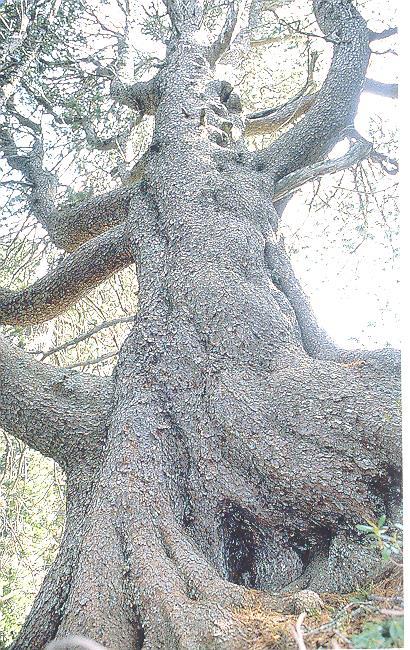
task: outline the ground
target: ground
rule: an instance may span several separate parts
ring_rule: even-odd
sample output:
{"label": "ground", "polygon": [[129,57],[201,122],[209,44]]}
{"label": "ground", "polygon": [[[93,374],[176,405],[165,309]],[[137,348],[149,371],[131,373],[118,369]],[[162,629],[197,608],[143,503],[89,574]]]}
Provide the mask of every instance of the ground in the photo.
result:
{"label": "ground", "polygon": [[[262,608],[255,607],[238,611],[237,616],[245,624],[259,631],[259,639],[252,650],[287,650],[295,647],[301,650],[319,650],[343,648],[359,648],[358,643],[363,643],[368,639],[367,648],[404,647],[401,638],[403,615],[403,588],[401,567],[393,566],[378,584],[371,584],[359,591],[346,594],[334,593],[321,593],[323,604],[322,610],[315,609],[309,612],[300,612],[290,615],[269,613]],[[395,638],[384,637],[379,626],[388,630],[392,624],[399,632]]]}

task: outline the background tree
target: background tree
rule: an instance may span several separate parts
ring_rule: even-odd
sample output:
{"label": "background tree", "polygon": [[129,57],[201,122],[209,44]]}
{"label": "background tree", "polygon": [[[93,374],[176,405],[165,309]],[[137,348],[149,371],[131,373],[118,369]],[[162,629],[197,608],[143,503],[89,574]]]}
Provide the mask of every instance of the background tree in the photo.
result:
{"label": "background tree", "polygon": [[[67,520],[60,550],[13,648],[41,648],[52,638],[82,633],[110,647],[250,647],[255,633],[234,611],[252,602],[278,610],[294,608],[299,589],[346,590],[382,571],[379,560],[353,529],[365,517],[398,517],[401,456],[398,429],[398,359],[396,351],[341,351],[319,327],[294,272],[278,228],[292,223],[291,208],[283,214],[287,202],[301,185],[353,167],[354,173],[335,188],[327,215],[343,214],[343,191],[371,197],[383,187],[384,204],[372,209],[388,222],[384,232],[395,254],[393,195],[379,172],[397,172],[389,140],[378,150],[352,127],[362,89],[394,96],[398,87],[366,78],[371,46],[395,35],[394,28],[373,32],[348,0],[324,0],[313,3],[318,32],[308,6],[287,2],[219,3],[173,2],[145,7],[144,22],[138,26],[141,5],[85,6],[78,2],[4,3],[1,8],[3,46],[1,143],[5,162],[5,269],[15,288],[1,291],[0,316],[7,338],[2,339],[0,423],[9,434],[58,463],[67,476]],[[297,93],[282,84],[283,101],[273,107],[271,47],[283,46]],[[66,365],[55,369],[10,346],[7,337],[26,345],[27,328],[49,320],[37,330],[31,352],[46,344],[39,357]],[[72,351],[91,337],[110,332],[112,349],[83,360]],[[137,264],[138,312],[112,375],[104,378],[76,372],[74,365],[107,373],[136,308],[137,285],[131,268]],[[142,33],[161,41],[152,57],[135,49]],[[348,141],[347,151],[327,157],[338,142]],[[327,76],[322,66],[330,46],[334,53]],[[317,186],[312,201],[330,201]],[[50,270],[34,282],[47,257]],[[349,214],[340,230],[345,238]],[[74,334],[62,343],[61,332]]]}

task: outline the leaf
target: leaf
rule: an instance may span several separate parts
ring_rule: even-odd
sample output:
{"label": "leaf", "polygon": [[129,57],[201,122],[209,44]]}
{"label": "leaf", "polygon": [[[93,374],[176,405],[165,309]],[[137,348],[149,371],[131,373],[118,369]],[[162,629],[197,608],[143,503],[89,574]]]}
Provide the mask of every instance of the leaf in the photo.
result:
{"label": "leaf", "polygon": [[373,648],[381,648],[392,647],[387,645],[386,644],[386,639],[383,634],[384,629],[382,625],[373,622],[369,622],[364,625],[363,631],[359,634],[352,636],[351,640],[354,648],[368,649]]}
{"label": "leaf", "polygon": [[383,515],[379,518],[378,523],[379,528],[382,528],[384,525],[386,520],[386,516],[384,515]]}
{"label": "leaf", "polygon": [[388,622],[388,626],[389,634],[393,642],[393,646],[403,647],[404,639],[404,618],[395,618]]}
{"label": "leaf", "polygon": [[357,526],[356,524],[356,529],[361,532],[367,532],[365,533],[371,532],[373,531],[373,527],[366,525],[358,524]]}

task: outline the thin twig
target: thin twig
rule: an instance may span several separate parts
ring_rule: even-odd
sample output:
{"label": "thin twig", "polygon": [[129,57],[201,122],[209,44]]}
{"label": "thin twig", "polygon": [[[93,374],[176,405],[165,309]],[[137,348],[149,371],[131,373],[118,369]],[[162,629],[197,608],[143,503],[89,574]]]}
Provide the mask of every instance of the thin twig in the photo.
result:
{"label": "thin twig", "polygon": [[56,346],[44,352],[38,350],[29,352],[32,354],[42,354],[41,359],[42,361],[49,356],[73,346],[89,338],[100,331],[109,327],[114,326],[120,323],[132,322],[136,316],[125,316],[103,322],[89,330],[66,342],[58,346]]}
{"label": "thin twig", "polygon": [[116,351],[103,355],[95,359],[90,359],[83,362],[77,362],[77,363],[66,366],[64,366],[64,368],[69,369],[71,369],[79,367],[85,367],[96,364],[101,363],[106,360],[115,356],[119,354],[117,349]]}
{"label": "thin twig", "polygon": [[295,628],[291,631],[294,637],[297,644],[298,650],[307,650],[304,640],[304,636],[303,632],[302,627],[303,622],[307,614],[306,612],[302,612],[299,616],[296,623]]}

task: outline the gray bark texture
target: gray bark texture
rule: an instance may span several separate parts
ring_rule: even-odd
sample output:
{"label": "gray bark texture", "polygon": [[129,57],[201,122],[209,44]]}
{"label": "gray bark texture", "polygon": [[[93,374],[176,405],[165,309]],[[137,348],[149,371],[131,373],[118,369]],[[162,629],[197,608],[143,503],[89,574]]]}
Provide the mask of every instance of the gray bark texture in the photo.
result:
{"label": "gray bark texture", "polygon": [[118,94],[140,112],[145,102],[155,114],[155,129],[139,183],[101,203],[86,221],[87,210],[76,209],[72,224],[80,223],[80,233],[64,231],[65,240],[81,244],[51,276],[17,296],[0,296],[0,315],[5,323],[49,319],[92,285],[92,245],[113,240],[96,267],[95,284],[126,263],[135,263],[139,287],[139,308],[132,331],[122,347],[113,377],[105,381],[50,368],[4,346],[0,371],[5,376],[0,406],[1,426],[62,465],[68,480],[67,525],[60,551],[12,650],[101,647],[117,650],[240,650],[253,647],[256,632],[241,623],[236,613],[239,607],[256,605],[277,611],[297,611],[301,596],[323,591],[348,591],[378,576],[382,570],[377,554],[359,538],[354,526],[364,519],[397,515],[401,473],[399,363],[396,351],[345,353],[334,345],[318,325],[277,235],[279,215],[274,206],[276,188],[288,175],[321,162],[354,119],[368,63],[370,36],[364,21],[348,0],[315,0],[313,4],[320,29],[334,40],[334,55],[326,81],[301,121],[266,149],[252,154],[230,139],[232,126],[247,128],[229,84],[213,79],[213,64],[232,35],[236,6],[228,14],[224,33],[213,47],[197,44],[196,32],[201,18],[201,2],[167,0],[173,31],[166,61],[153,82],[129,87]]}

